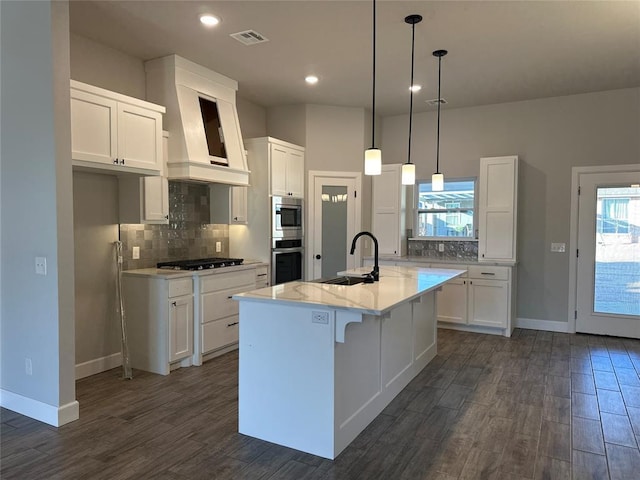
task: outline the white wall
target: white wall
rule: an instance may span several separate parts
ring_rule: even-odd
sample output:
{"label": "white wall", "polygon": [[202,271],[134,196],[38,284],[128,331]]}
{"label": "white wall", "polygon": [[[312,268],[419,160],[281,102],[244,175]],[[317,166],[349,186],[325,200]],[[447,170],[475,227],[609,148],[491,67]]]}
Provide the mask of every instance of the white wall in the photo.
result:
{"label": "white wall", "polygon": [[306,105],[288,105],[284,106],[272,107],[267,109],[267,131],[269,136],[301,146],[306,147]]}
{"label": "white wall", "polygon": [[144,64],[142,60],[101,44],[82,36],[71,34],[71,78],[76,80],[140,99],[146,99],[146,86]]}
{"label": "white wall", "polygon": [[76,344],[75,364],[81,364],[113,355],[121,352],[119,318],[116,312],[116,273],[114,242],[119,239],[118,212],[118,180],[116,176],[84,172],[74,172],[73,177],[75,255],[75,275],[76,285],[75,294],[76,316],[75,334]]}
{"label": "white wall", "polygon": [[[440,170],[448,177],[478,176],[479,170],[479,157],[517,154],[520,158],[519,174],[518,281],[517,316],[523,318],[559,321],[567,321],[569,268],[569,253],[549,253],[550,242],[569,242],[571,167],[577,166],[638,163],[640,159],[640,89],[636,88],[453,110],[444,109],[441,113],[441,135]],[[427,179],[435,169],[436,112],[414,115],[412,159],[416,165],[417,178]],[[392,163],[394,158],[406,159],[408,119],[407,115],[384,118],[382,143],[384,163]]]}
{"label": "white wall", "polygon": [[[56,425],[78,418],[75,394],[73,324],[73,253],[69,105],[69,65],[68,4],[64,2],[0,2],[1,14],[1,150],[2,166],[0,214],[2,229],[0,271],[2,276],[1,375],[0,385],[2,405]],[[47,276],[36,275],[34,269],[35,256],[47,257]],[[32,375],[26,375],[25,358],[32,360]]]}

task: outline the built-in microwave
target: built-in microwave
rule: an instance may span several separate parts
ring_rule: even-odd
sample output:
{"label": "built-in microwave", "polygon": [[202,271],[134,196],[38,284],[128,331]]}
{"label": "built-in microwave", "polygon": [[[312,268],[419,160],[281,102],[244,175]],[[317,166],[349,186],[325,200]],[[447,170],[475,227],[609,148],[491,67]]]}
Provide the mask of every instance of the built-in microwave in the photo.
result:
{"label": "built-in microwave", "polygon": [[303,232],[303,203],[302,199],[290,198],[286,197],[272,196],[272,238],[302,238]]}

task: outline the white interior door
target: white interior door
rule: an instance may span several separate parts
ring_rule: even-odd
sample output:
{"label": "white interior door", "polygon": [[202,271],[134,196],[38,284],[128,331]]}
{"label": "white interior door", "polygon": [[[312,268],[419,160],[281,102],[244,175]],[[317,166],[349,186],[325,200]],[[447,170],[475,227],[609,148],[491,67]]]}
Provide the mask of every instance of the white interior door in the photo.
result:
{"label": "white interior door", "polygon": [[360,201],[356,194],[360,178],[326,175],[319,175],[317,171],[313,178],[313,195],[310,207],[313,216],[310,220],[311,232],[309,247],[311,270],[309,277],[313,279],[335,276],[338,271],[353,268],[360,263],[360,254],[350,256],[349,252],[352,239],[360,230]]}
{"label": "white interior door", "polygon": [[576,301],[577,308],[576,331],[587,333],[640,338],[640,171],[608,173],[583,173],[579,177],[580,194],[578,202],[577,274]]}

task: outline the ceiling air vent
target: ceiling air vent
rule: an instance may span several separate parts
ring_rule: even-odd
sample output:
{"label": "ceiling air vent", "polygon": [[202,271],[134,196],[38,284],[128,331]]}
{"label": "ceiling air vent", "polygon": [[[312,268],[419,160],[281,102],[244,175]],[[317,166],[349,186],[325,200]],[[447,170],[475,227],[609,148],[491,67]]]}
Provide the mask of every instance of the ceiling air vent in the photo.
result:
{"label": "ceiling air vent", "polygon": [[252,45],[269,41],[266,37],[253,30],[247,30],[240,32],[230,34],[230,36],[242,43],[246,45]]}
{"label": "ceiling air vent", "polygon": [[[433,99],[429,100],[426,100],[425,103],[430,106],[437,106],[439,102],[439,100],[437,99]],[[448,103],[446,99],[441,97],[440,102],[443,105]]]}

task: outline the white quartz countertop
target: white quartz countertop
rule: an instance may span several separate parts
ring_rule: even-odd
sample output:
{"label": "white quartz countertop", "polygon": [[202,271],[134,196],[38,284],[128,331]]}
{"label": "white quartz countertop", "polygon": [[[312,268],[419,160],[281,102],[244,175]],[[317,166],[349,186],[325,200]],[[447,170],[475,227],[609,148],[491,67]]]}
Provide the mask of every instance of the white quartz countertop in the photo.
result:
{"label": "white quartz countertop", "polygon": [[268,265],[264,263],[260,262],[245,261],[242,265],[220,268],[194,271],[151,268],[126,270],[122,272],[123,275],[140,276],[167,279],[173,279],[187,277],[220,274],[251,269],[255,269],[257,266]]}
{"label": "white quartz countertop", "polygon": [[[409,301],[437,288],[451,279],[464,274],[466,270],[437,269],[417,267],[381,266],[380,271],[380,280],[372,284],[361,283],[356,285],[338,285],[296,281],[234,295],[234,299],[242,301],[270,301],[291,305],[319,305],[332,308],[351,310],[374,315],[382,315],[401,303]],[[371,272],[371,267],[362,267],[344,272],[348,275],[363,275]]]}

